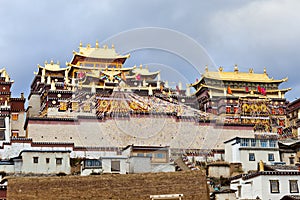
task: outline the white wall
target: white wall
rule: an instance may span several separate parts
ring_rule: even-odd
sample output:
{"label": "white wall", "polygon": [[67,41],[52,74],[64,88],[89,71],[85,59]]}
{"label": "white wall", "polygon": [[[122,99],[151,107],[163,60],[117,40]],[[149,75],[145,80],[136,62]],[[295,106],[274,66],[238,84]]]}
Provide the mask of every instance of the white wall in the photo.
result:
{"label": "white wall", "polygon": [[129,173],[147,173],[151,172],[151,158],[149,157],[140,157],[134,156],[129,158]]}
{"label": "white wall", "polygon": [[[128,167],[127,158],[117,158],[119,157],[111,158],[107,158],[103,157],[102,160],[102,165],[103,173],[115,173],[126,174],[127,170],[128,172]],[[111,161],[120,161],[120,172],[112,172],[111,169]]]}
{"label": "white wall", "polygon": [[[71,170],[70,165],[70,158],[69,153],[65,152],[23,152],[22,155],[22,173],[46,174],[56,174],[61,173],[70,174]],[[62,158],[62,164],[56,164],[56,158]],[[38,157],[38,163],[33,163],[33,157]],[[46,158],[50,158],[50,162],[46,164]]]}
{"label": "white wall", "polygon": [[[242,180],[241,178],[236,180],[233,180],[230,186],[230,189],[238,190],[238,186],[241,186],[241,195],[242,196],[237,199],[254,199],[258,196],[261,199],[266,200],[270,200],[281,199],[283,196],[288,195],[299,195],[299,193],[290,193],[289,179],[290,180],[298,180],[298,187],[300,190],[299,183],[299,174],[297,175],[280,175],[276,174],[274,175],[262,175],[251,178],[246,180]],[[279,189],[280,193],[271,193],[270,190],[270,180],[279,180]],[[238,192],[237,190],[236,195],[238,197]],[[234,183],[237,182],[239,183]]]}
{"label": "white wall", "polygon": [[[254,149],[241,150],[239,151],[240,153],[240,158],[241,158],[240,162],[242,162],[242,167],[245,172],[249,171],[250,170],[257,170],[257,165],[259,162],[261,160],[268,165],[272,164],[270,163],[273,162],[279,162],[280,160],[279,150],[272,150],[267,148],[265,149],[256,149],[252,148]],[[249,161],[249,153],[254,153],[255,157],[255,161]],[[269,153],[274,154],[274,161],[272,161],[268,161],[268,155]]]}
{"label": "white wall", "polygon": [[225,177],[225,178],[230,177],[230,167],[228,166],[216,166],[218,165],[214,166],[210,165],[208,167],[208,176],[211,177],[217,177],[219,178],[220,176]]}

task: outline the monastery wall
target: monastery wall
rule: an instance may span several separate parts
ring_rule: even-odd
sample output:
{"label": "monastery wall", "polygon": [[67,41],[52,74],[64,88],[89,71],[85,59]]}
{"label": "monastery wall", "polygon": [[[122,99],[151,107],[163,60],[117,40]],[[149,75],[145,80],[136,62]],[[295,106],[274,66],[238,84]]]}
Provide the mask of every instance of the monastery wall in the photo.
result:
{"label": "monastery wall", "polygon": [[124,147],[131,144],[137,145],[164,146],[169,146],[172,148],[195,149],[224,149],[223,142],[237,136],[244,137],[250,137],[255,134],[252,130],[246,130],[241,126],[239,131],[237,127],[231,128],[221,126],[217,127],[208,123],[199,123],[189,120],[181,120],[171,117],[146,117],[134,117],[128,118],[110,119],[103,121],[100,120],[86,119],[75,121],[41,121],[31,120],[28,124],[28,137],[33,139],[34,142],[70,142],[75,143],[75,146],[88,147]]}
{"label": "monastery wall", "polygon": [[156,173],[117,175],[109,174],[98,176],[90,176],[84,177],[76,176],[54,177],[13,177],[8,179],[7,198],[12,200],[15,199],[95,199],[108,200],[106,199],[123,200],[143,200],[150,199],[150,195],[171,194],[184,194],[184,200],[204,200],[209,199],[209,193],[206,181],[206,176],[198,171],[189,172]]}

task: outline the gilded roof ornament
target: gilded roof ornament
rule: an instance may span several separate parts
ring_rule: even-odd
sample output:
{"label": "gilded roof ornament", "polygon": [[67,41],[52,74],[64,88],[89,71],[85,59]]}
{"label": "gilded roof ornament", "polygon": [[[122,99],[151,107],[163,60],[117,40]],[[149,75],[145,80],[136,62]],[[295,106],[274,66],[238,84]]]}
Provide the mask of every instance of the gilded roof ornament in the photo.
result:
{"label": "gilded roof ornament", "polygon": [[221,65],[219,68],[219,72],[223,72],[223,67]]}
{"label": "gilded roof ornament", "polygon": [[208,65],[205,66],[205,71],[208,72]]}
{"label": "gilded roof ornament", "polygon": [[111,47],[113,50],[115,47],[113,43]]}
{"label": "gilded roof ornament", "polygon": [[79,47],[81,48],[82,46],[82,42],[80,41]]}
{"label": "gilded roof ornament", "polygon": [[99,43],[97,39],[96,42],[96,46],[94,47],[99,48]]}
{"label": "gilded roof ornament", "polygon": [[142,64],[140,64],[140,69],[142,69]]}
{"label": "gilded roof ornament", "polygon": [[253,71],[253,68],[250,68],[249,70],[249,74],[250,72],[252,75]]}
{"label": "gilded roof ornament", "polygon": [[264,74],[268,75],[267,74],[266,67],[264,67]]}
{"label": "gilded roof ornament", "polygon": [[238,65],[236,63],[234,67],[234,72],[238,73],[236,72],[240,71],[238,69]]}

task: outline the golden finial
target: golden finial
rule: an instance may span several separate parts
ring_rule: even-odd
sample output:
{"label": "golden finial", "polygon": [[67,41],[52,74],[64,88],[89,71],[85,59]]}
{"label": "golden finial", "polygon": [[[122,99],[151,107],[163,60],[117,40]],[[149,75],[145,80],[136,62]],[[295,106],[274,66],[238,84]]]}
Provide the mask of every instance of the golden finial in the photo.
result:
{"label": "golden finial", "polygon": [[253,68],[250,68],[249,70],[249,74],[250,72],[252,75],[253,71]]}
{"label": "golden finial", "polygon": [[264,67],[264,74],[268,75],[267,74],[266,67]]}
{"label": "golden finial", "polygon": [[223,67],[221,65],[219,68],[219,72],[223,72]]}
{"label": "golden finial", "polygon": [[99,43],[97,39],[96,42],[96,48],[99,48]]}
{"label": "golden finial", "polygon": [[208,65],[205,66],[205,71],[208,72]]}
{"label": "golden finial", "polygon": [[53,59],[51,59],[50,64],[53,65],[54,63]]}
{"label": "golden finial", "polygon": [[60,65],[60,63],[57,59],[57,65]]}
{"label": "golden finial", "polygon": [[116,48],[115,47],[113,43],[112,45],[112,49]]}
{"label": "golden finial", "polygon": [[87,47],[88,48],[92,47],[91,46],[88,42]]}
{"label": "golden finial", "polygon": [[140,64],[140,69],[142,69],[142,64]]}
{"label": "golden finial", "polygon": [[238,65],[236,63],[234,66],[234,72],[238,72],[239,70],[238,69]]}
{"label": "golden finial", "polygon": [[79,47],[82,47],[82,42],[80,41]]}
{"label": "golden finial", "polygon": [[44,63],[45,65],[48,64],[47,59]]}

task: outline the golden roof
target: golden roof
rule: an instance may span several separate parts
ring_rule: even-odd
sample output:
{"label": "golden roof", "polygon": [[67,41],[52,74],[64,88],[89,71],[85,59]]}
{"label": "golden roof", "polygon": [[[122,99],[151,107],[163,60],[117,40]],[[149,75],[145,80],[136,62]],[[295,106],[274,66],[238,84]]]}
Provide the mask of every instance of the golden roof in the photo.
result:
{"label": "golden roof", "polygon": [[96,58],[105,59],[111,59],[126,58],[130,57],[130,54],[123,55],[119,55],[115,50],[114,46],[111,47],[113,48],[110,48],[106,45],[103,46],[103,48],[99,48],[98,42],[97,44],[96,42],[96,47],[91,47],[91,45],[89,44],[85,47],[81,46],[83,45],[81,43],[79,47],[79,52],[73,51],[74,55],[79,55],[79,56]]}
{"label": "golden roof", "polygon": [[62,68],[61,69],[60,64],[59,62],[55,63],[54,63],[52,59],[49,64],[47,61],[45,61],[44,66],[42,66],[38,64],[38,68],[45,69],[49,71],[60,71],[68,69],[68,67],[66,68]]}
{"label": "golden roof", "polygon": [[220,67],[218,71],[208,71],[207,67],[206,69],[200,80],[190,85],[190,86],[194,86],[200,84],[201,80],[205,78],[226,81],[235,81],[250,82],[269,83],[279,83],[284,82],[288,80],[288,78],[280,79],[275,81],[272,77],[271,79],[266,72],[266,69],[264,69],[264,73],[254,73],[252,68],[248,71],[250,72],[239,72],[237,66],[236,66],[233,72],[224,72],[222,67]]}
{"label": "golden roof", "polygon": [[0,76],[5,78],[6,81],[9,81],[10,79],[10,78],[5,68],[1,68],[3,69],[0,69]]}
{"label": "golden roof", "polygon": [[135,78],[137,74],[140,74],[142,76],[157,76],[160,72],[161,71],[149,72],[148,66],[147,66],[143,68],[143,67],[141,64],[140,67],[138,67],[134,66],[132,71],[133,73],[133,75],[131,76],[127,76],[127,78]]}

